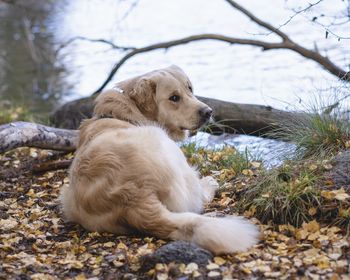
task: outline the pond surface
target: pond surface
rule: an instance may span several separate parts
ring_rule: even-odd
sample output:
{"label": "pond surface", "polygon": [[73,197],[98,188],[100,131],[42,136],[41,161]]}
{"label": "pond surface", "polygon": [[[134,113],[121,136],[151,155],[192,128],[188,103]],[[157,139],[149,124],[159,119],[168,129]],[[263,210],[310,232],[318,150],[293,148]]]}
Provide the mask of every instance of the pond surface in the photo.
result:
{"label": "pond surface", "polygon": [[[13,5],[0,2],[0,100],[9,100],[14,104],[23,106],[38,114],[48,114],[59,104],[74,99],[90,95],[103,82],[111,68],[123,55],[122,51],[113,49],[107,44],[78,39],[77,37],[109,40],[117,45],[138,47],[200,33],[218,33],[241,38],[247,38],[275,42],[279,40],[276,36],[257,26],[231,7],[223,0],[129,0],[81,0],[69,1],[19,0]],[[171,64],[176,64],[183,68],[194,83],[195,94],[235,102],[261,104],[283,109],[300,108],[314,97],[310,92],[329,87],[334,86],[337,80],[318,65],[286,50],[268,51],[264,52],[255,47],[230,45],[221,42],[203,41],[175,47],[167,50],[161,50],[135,56],[122,67],[110,85],[117,81]],[[308,48],[316,48],[344,69],[349,69],[350,61],[350,40],[345,39],[339,40],[330,33],[326,39],[324,27],[310,21],[313,17],[322,15],[318,20],[326,25],[333,19],[329,16],[336,14],[346,17],[347,1],[337,0],[325,0],[308,12],[296,16],[286,25],[281,27],[292,39]],[[291,9],[307,8],[308,1],[290,0],[267,0],[263,1],[245,0],[239,2],[258,16],[276,26],[283,25],[294,13]],[[339,36],[350,37],[350,24],[336,26],[331,30]]]}

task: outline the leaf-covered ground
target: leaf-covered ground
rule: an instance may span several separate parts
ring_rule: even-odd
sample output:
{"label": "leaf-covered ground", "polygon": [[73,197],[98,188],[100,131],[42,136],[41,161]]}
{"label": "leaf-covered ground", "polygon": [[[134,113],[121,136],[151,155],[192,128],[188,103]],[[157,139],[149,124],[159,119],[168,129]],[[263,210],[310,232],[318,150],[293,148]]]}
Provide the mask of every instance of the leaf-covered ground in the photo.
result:
{"label": "leaf-covered ground", "polygon": [[[247,252],[214,257],[206,266],[199,266],[195,263],[184,264],[178,263],[158,264],[144,272],[141,266],[141,257],[152,252],[169,241],[143,236],[127,237],[89,232],[78,226],[63,221],[57,200],[60,188],[68,183],[67,170],[51,171],[34,175],[31,170],[35,164],[48,160],[68,159],[72,156],[57,153],[24,148],[0,156],[0,279],[182,279],[349,279],[350,241],[345,231],[335,226],[322,226],[314,219],[298,228],[288,225],[262,224],[252,217],[253,222],[259,225],[262,233],[261,242]],[[245,187],[254,175],[260,163],[245,163],[241,161],[238,167],[231,168],[233,164],[222,167],[214,164],[210,165],[211,170],[202,169],[204,173],[210,172],[217,177],[225,188],[219,192],[214,201],[206,207],[206,212],[214,211],[227,214],[234,214],[236,210],[235,202],[230,189]],[[216,162],[218,157],[222,157],[222,153],[210,155],[207,159]]]}

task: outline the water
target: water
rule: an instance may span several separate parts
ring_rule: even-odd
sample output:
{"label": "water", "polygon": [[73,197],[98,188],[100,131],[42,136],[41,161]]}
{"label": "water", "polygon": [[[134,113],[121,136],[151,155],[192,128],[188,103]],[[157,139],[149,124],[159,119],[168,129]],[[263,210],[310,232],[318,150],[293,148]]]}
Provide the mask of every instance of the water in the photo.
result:
{"label": "water", "polygon": [[[0,100],[9,100],[13,103],[24,106],[37,114],[47,114],[59,104],[74,99],[90,95],[103,82],[114,63],[122,57],[123,53],[105,44],[71,39],[79,36],[94,39],[107,39],[118,45],[138,47],[200,33],[218,33],[241,38],[251,38],[268,41],[279,41],[276,36],[257,26],[231,7],[223,0],[123,0],[78,0],[72,1],[18,0],[15,5],[0,3]],[[201,41],[165,50],[161,50],[135,56],[120,69],[110,85],[117,81],[174,63],[181,66],[193,81],[195,94],[235,102],[269,105],[277,108],[286,109],[302,106],[297,104],[308,102],[312,96],[310,91],[335,85],[337,79],[324,70],[317,64],[287,50],[263,51],[257,47],[229,45],[225,43],[212,41]],[[326,14],[319,19],[325,25],[332,20],[329,15],[340,15],[349,3],[341,0],[325,0],[307,13],[298,15],[282,28],[292,39],[308,48],[316,48],[344,69],[349,69],[350,61],[350,40],[343,39],[339,41],[331,34],[325,39],[325,27],[309,22],[315,15]],[[246,0],[239,2],[258,16],[276,26],[281,25],[295,13],[290,8],[306,7],[309,1],[285,0]],[[332,31],[343,37],[350,37],[350,24],[336,26]]]}
{"label": "water", "polygon": [[285,159],[292,159],[295,151],[295,147],[293,144],[273,139],[266,139],[259,137],[243,135],[237,135],[223,134],[219,136],[200,132],[183,142],[184,144],[195,143],[198,147],[202,147],[212,149],[219,149],[225,146],[233,146],[240,152],[247,155],[248,159],[254,161],[262,161],[265,167],[270,168],[280,165]]}

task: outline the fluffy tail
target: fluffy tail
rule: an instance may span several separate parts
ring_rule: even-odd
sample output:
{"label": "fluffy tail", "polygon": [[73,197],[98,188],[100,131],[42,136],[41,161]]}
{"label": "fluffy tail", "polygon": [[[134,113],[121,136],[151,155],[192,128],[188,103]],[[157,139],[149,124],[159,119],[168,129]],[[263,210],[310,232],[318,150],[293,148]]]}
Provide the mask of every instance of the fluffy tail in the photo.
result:
{"label": "fluffy tail", "polygon": [[143,203],[142,207],[136,207],[128,211],[128,223],[139,230],[156,236],[162,238],[168,238],[178,240],[184,240],[193,242],[206,249],[211,251],[216,254],[232,253],[238,251],[244,251],[258,242],[259,232],[256,226],[252,224],[243,218],[230,216],[231,217],[219,218],[209,217],[191,213],[180,213],[170,212],[158,199],[154,199],[153,202]]}

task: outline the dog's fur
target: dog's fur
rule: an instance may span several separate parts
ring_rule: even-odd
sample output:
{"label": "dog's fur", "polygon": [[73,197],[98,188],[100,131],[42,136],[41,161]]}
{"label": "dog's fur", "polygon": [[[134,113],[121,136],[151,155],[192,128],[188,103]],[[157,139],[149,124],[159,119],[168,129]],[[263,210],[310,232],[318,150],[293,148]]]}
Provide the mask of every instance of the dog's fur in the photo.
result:
{"label": "dog's fur", "polygon": [[[211,109],[194,97],[190,81],[181,69],[175,66],[171,66],[119,83],[116,90],[110,90],[103,93],[97,98],[93,119],[86,121],[81,125],[80,132],[79,146],[70,170],[70,186],[63,189],[60,197],[64,214],[68,220],[79,223],[86,228],[93,231],[106,231],[124,235],[139,232],[159,237],[192,241],[215,253],[227,253],[246,249],[256,243],[258,234],[256,227],[240,217],[214,218],[200,215],[204,203],[211,201],[218,185],[213,178],[207,177],[200,179],[198,173],[189,166],[182,152],[173,140],[181,140],[185,135],[185,131],[199,128],[210,117]],[[176,102],[169,100],[172,95],[177,95],[181,98]],[[206,114],[203,118],[203,109]]]}

